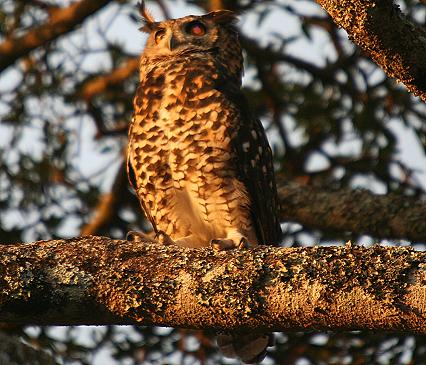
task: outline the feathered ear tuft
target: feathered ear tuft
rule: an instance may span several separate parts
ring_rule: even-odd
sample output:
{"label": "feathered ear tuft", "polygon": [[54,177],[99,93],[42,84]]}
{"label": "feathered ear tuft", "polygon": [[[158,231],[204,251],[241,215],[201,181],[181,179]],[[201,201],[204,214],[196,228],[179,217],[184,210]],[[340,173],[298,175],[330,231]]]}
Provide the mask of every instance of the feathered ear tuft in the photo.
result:
{"label": "feathered ear tuft", "polygon": [[203,16],[203,18],[205,18],[209,19],[215,23],[217,24],[230,25],[235,25],[238,21],[237,15],[233,12],[228,10],[220,10],[216,11],[213,11]]}
{"label": "feathered ear tuft", "polygon": [[145,1],[143,0],[137,4],[138,8],[139,8],[139,12],[142,18],[142,21],[144,25],[140,28],[138,29],[140,30],[147,33],[151,32],[154,27],[155,23],[155,21],[153,17],[149,11],[147,9],[145,5]]}

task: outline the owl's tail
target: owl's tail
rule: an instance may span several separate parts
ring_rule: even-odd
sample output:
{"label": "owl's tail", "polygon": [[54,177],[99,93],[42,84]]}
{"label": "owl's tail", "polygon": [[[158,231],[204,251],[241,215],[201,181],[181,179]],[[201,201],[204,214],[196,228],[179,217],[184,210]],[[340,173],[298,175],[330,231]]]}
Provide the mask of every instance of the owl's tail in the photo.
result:
{"label": "owl's tail", "polygon": [[274,345],[274,335],[270,333],[261,334],[257,333],[248,333],[244,334],[240,333],[234,333],[232,334],[219,334],[217,337],[217,344],[224,356],[234,358],[239,358],[244,364],[255,364],[261,362],[265,357],[267,353],[267,348]]}

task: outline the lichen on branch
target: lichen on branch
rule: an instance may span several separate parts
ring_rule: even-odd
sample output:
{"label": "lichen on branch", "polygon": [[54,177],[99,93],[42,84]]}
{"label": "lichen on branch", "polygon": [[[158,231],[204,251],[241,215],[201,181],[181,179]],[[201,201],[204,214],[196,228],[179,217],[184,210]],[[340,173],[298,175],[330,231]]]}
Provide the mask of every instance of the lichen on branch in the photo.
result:
{"label": "lichen on branch", "polygon": [[279,248],[263,246],[248,250],[236,250],[217,252],[209,248],[196,249],[114,240],[104,237],[87,236],[68,240],[46,241],[17,245],[0,246],[0,321],[24,324],[134,324],[222,330],[272,330],[276,331],[303,330],[345,330],[366,329],[407,331],[425,333],[426,293],[426,254],[403,247],[364,247],[349,245],[342,247]]}

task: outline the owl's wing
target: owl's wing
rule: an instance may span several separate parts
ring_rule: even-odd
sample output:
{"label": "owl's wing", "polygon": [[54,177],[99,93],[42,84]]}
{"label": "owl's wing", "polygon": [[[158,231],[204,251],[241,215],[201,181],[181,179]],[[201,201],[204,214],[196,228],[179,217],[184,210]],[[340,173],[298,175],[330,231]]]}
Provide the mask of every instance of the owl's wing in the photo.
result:
{"label": "owl's wing", "polygon": [[[137,183],[137,178],[135,169],[133,165],[135,163],[135,159],[133,155],[134,150],[133,141],[132,137],[133,135],[132,131],[134,123],[134,117],[133,117],[129,127],[128,139],[129,139],[127,151],[127,174],[129,183],[136,193],[138,188]],[[137,194],[142,209],[145,215],[152,225],[155,232],[157,233],[158,230],[154,220],[146,206],[143,200],[139,196],[139,194]]]}
{"label": "owl's wing", "polygon": [[273,165],[272,152],[267,139],[265,131],[259,119],[256,118],[250,108],[247,100],[239,87],[233,83],[222,80],[218,83],[217,88],[226,95],[227,99],[233,103],[239,112],[240,118],[238,125],[237,137],[233,140],[233,146],[238,156],[237,161],[240,178],[244,183],[250,196],[252,207],[251,206],[252,216],[259,243],[264,244],[278,245],[281,239],[282,233],[278,217],[278,210],[279,206]]}

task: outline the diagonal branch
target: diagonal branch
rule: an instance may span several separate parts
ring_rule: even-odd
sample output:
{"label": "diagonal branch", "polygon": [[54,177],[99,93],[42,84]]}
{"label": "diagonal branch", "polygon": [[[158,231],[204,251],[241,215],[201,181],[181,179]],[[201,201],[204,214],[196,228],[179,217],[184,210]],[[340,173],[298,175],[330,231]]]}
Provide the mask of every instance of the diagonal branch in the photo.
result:
{"label": "diagonal branch", "polygon": [[392,1],[370,0],[316,0],[329,13],[337,25],[345,29],[351,40],[362,48],[384,71],[388,76],[392,77],[405,84],[406,88],[426,102],[426,30],[406,17]]}
{"label": "diagonal branch", "polygon": [[407,239],[413,242],[426,242],[426,226],[425,222],[426,212],[426,202],[418,199],[399,194],[377,195],[365,190],[340,189],[334,190],[288,182],[279,184],[279,197],[282,208],[280,219],[285,220],[295,221],[308,227],[334,231],[349,231],[373,236],[377,238],[400,239]]}
{"label": "diagonal branch", "polygon": [[87,102],[90,102],[94,97],[98,95],[106,92],[109,88],[113,88],[117,85],[119,85],[129,78],[133,73],[137,71],[139,65],[139,61],[138,57],[129,57],[124,63],[117,68],[106,73],[98,76],[82,84],[81,90],[78,91],[78,95]]}
{"label": "diagonal branch", "polygon": [[125,162],[123,162],[116,174],[113,184],[110,191],[101,195],[95,208],[93,216],[90,221],[81,228],[80,234],[84,236],[98,234],[110,226],[120,209],[120,206],[128,200],[126,196],[128,192],[127,185],[128,187],[128,181]]}
{"label": "diagonal branch", "polygon": [[344,247],[279,248],[263,246],[254,249],[217,252],[209,248],[197,249],[115,240],[104,237],[87,236],[68,240],[42,241],[28,244],[0,246],[0,321],[24,324],[134,324],[229,330],[343,330],[364,329],[409,331],[426,334],[426,253],[400,247],[373,247],[369,249],[348,244]]}
{"label": "diagonal branch", "polygon": [[18,59],[27,54],[31,51],[43,45],[72,30],[89,16],[111,2],[111,0],[82,0],[71,4],[66,8],[57,8],[51,9],[49,19],[43,24],[31,29],[26,33],[20,36],[7,38],[0,45],[0,72],[12,64]]}

